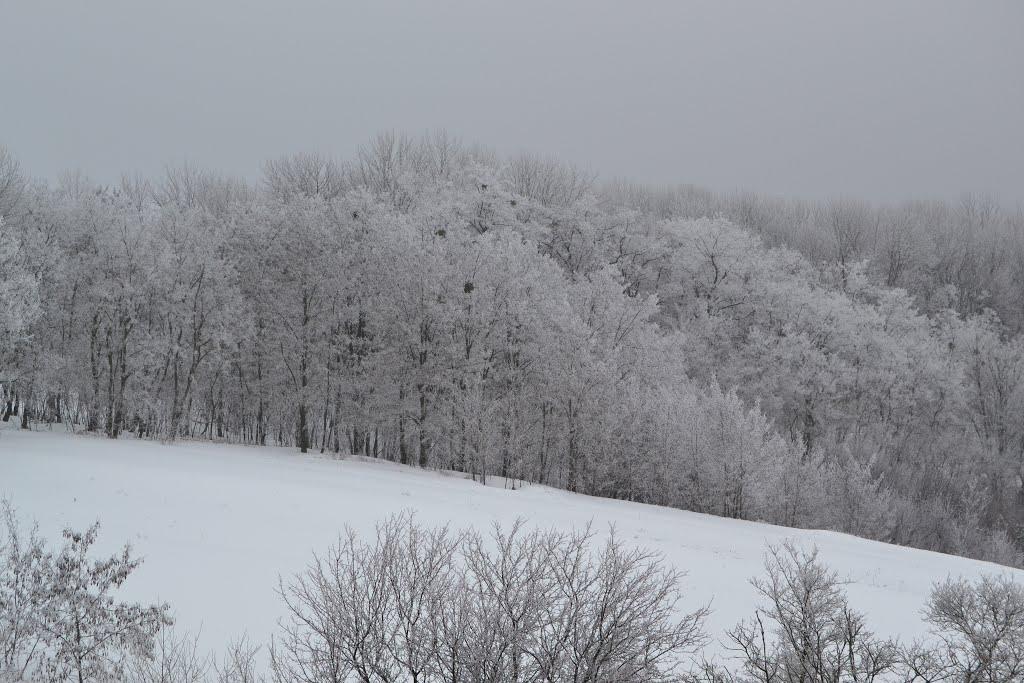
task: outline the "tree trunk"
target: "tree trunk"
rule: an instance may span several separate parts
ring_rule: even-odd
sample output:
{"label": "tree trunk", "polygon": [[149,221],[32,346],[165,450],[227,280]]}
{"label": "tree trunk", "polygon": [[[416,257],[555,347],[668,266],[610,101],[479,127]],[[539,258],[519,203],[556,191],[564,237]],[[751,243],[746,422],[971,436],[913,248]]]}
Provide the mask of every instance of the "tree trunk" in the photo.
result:
{"label": "tree trunk", "polygon": [[426,468],[430,459],[428,455],[430,445],[426,432],[427,408],[427,399],[424,386],[420,385],[419,390],[419,461],[418,463],[420,467]]}
{"label": "tree trunk", "polygon": [[31,411],[29,405],[29,401],[27,397],[21,402],[21,422],[20,427],[24,430],[28,430],[30,426],[30,415]]}
{"label": "tree trunk", "polygon": [[298,444],[301,453],[307,453],[309,445],[309,437],[307,415],[308,409],[304,401],[300,401],[298,409]]}
{"label": "tree trunk", "polygon": [[406,437],[405,422],[405,386],[401,385],[399,389],[399,415],[398,419],[399,435],[399,454],[401,464],[405,465],[409,464],[409,455]]}

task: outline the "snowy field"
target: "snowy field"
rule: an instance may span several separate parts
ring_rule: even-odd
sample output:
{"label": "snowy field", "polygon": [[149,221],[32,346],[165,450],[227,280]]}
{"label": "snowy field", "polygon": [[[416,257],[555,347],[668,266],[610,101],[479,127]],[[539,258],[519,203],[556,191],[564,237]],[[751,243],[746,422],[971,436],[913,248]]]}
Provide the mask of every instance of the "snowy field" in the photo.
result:
{"label": "snowy field", "polygon": [[48,539],[55,540],[63,526],[84,527],[98,518],[102,522],[101,547],[110,551],[127,539],[146,561],[124,588],[133,599],[170,602],[182,627],[201,631],[201,644],[213,649],[243,634],[260,641],[268,639],[282,610],[274,590],[278,575],[301,571],[313,551],[325,550],[345,524],[370,535],[376,522],[392,513],[413,509],[421,522],[485,527],[495,520],[507,524],[521,516],[538,525],[566,528],[593,522],[602,532],[614,523],[622,537],[659,551],[688,574],[685,585],[687,608],[711,600],[713,611],[709,624],[713,636],[750,614],[755,597],[747,579],[760,572],[764,545],[790,538],[819,547],[823,559],[853,583],[848,588],[854,606],[868,613],[869,623],[881,633],[911,637],[923,634],[918,612],[933,583],[948,576],[1010,571],[994,565],[873,542],[830,532],[800,531],[638,504],[600,499],[535,486],[516,491],[481,486],[463,478],[384,463],[302,456],[291,450],[193,443],[171,445],[44,432],[26,433],[7,428],[0,433],[0,496],[12,500],[24,519],[35,518]]}

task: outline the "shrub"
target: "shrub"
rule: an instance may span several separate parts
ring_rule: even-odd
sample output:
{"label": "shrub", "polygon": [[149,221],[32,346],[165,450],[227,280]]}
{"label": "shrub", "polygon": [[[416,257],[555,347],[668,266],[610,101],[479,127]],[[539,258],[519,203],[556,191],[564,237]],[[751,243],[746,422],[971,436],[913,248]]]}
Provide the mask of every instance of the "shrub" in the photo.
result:
{"label": "shrub", "polygon": [[6,501],[2,506],[4,534],[0,539],[0,680],[22,680],[35,662],[43,644],[43,633],[39,619],[45,592],[45,580],[49,565],[49,558],[35,526],[26,535],[22,533],[12,508]]}
{"label": "shrub", "polygon": [[878,638],[867,627],[863,616],[849,606],[838,576],[819,561],[816,550],[808,552],[788,543],[780,547],[770,547],[765,560],[766,577],[751,582],[766,603],[754,613],[753,618],[736,626],[727,636],[740,662],[740,673],[707,664],[696,680],[718,683],[862,683],[887,680],[898,671],[899,651],[896,642]]}
{"label": "shrub", "polygon": [[973,584],[963,580],[950,580],[935,586],[923,614],[938,642],[928,646],[918,645],[909,649],[905,656],[909,680],[930,683],[937,681],[963,681],[967,683],[1011,683],[1024,681],[1024,587],[1005,576],[986,576]]}
{"label": "shrub", "polygon": [[280,588],[289,613],[271,653],[275,680],[340,683],[351,674],[360,681],[472,682],[512,683],[530,681],[613,683],[624,681],[653,682],[672,680],[683,656],[705,642],[701,629],[706,608],[677,617],[679,573],[666,567],[657,555],[625,547],[614,535],[599,549],[590,530],[572,534],[526,529],[520,522],[507,531],[497,526],[488,538],[474,533],[456,534],[444,527],[429,530],[405,515],[389,519],[378,527],[375,543],[363,543],[349,530],[329,553]]}
{"label": "shrub", "polygon": [[122,680],[132,659],[152,657],[155,635],[171,622],[168,605],[144,605],[118,601],[114,594],[141,563],[126,545],[119,554],[96,561],[89,556],[99,532],[98,522],[82,533],[67,529],[62,533],[66,543],[57,553],[48,551],[34,528],[24,539],[11,507],[5,505],[6,539],[2,545],[4,562],[0,567],[0,637],[3,647],[2,673],[12,680],[32,679],[50,683]]}

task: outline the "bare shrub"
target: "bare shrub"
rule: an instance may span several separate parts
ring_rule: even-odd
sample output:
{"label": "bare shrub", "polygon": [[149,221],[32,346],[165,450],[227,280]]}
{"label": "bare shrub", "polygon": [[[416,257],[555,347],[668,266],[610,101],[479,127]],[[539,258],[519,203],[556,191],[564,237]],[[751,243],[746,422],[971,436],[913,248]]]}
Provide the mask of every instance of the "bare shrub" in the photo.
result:
{"label": "bare shrub", "polygon": [[422,681],[431,670],[436,638],[431,620],[441,609],[441,602],[451,594],[452,561],[458,541],[446,528],[429,530],[414,523],[407,515],[392,518],[378,526],[375,544],[362,543],[350,528],[324,557],[315,557],[307,571],[279,589],[290,617],[281,623],[281,632],[271,650],[272,667],[277,681],[342,682],[352,673],[362,681],[392,681],[405,674]]}
{"label": "bare shrub", "polygon": [[496,525],[491,535],[455,534],[445,527],[425,528],[404,514],[379,525],[375,543],[361,543],[350,530],[324,558],[316,558],[307,571],[280,588],[289,613],[271,652],[276,681],[337,682],[349,680],[473,683],[534,681],[602,683],[673,680],[682,657],[704,643],[701,628],[707,609],[678,616],[678,574],[652,553],[627,548],[614,536],[597,549],[590,529],[570,534],[526,529],[521,522],[506,531]]}
{"label": "bare shrub", "polygon": [[1024,681],[1024,588],[1007,576],[987,576],[972,584],[964,580],[949,580],[935,587],[924,610],[924,616],[938,642],[928,646],[917,645],[906,652],[907,680],[928,683],[943,681],[961,681],[971,683],[1010,683]]}
{"label": "bare shrub", "polygon": [[563,537],[555,547],[549,564],[556,580],[556,599],[546,604],[545,625],[537,644],[544,652],[539,680],[584,682],[655,681],[673,680],[682,655],[692,653],[705,642],[701,626],[709,610],[705,607],[677,618],[680,572],[665,565],[661,557],[649,551],[626,548],[613,533],[595,557],[592,551],[592,535],[588,532]]}
{"label": "bare shrub", "polygon": [[899,660],[897,643],[878,638],[866,626],[863,615],[853,610],[848,603],[838,576],[819,561],[816,550],[808,552],[788,543],[780,547],[770,547],[765,560],[766,578],[754,579],[752,583],[766,603],[751,619],[738,625],[727,634],[732,649],[739,657],[741,669],[738,673],[710,665],[695,680],[711,682],[760,683],[856,683],[888,680],[896,673]]}

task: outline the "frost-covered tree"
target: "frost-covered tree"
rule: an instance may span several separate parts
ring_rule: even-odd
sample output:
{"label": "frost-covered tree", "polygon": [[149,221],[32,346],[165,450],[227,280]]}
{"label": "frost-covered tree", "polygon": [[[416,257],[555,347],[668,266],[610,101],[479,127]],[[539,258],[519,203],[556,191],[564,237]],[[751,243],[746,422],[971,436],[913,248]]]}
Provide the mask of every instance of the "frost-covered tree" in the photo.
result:
{"label": "frost-covered tree", "polygon": [[128,545],[119,553],[106,558],[95,559],[91,554],[99,529],[98,522],[82,533],[67,529],[64,533],[65,545],[57,551],[50,550],[34,527],[27,532],[21,528],[12,508],[4,503],[4,527],[0,534],[0,674],[5,680],[62,683],[67,681],[104,683],[110,680],[123,680],[129,671],[152,670],[154,636],[171,622],[168,605],[145,605],[119,600],[117,591],[142,561],[132,556]]}
{"label": "frost-covered tree", "polygon": [[145,605],[118,601],[113,595],[142,561],[132,556],[127,545],[120,554],[95,561],[88,555],[98,535],[99,525],[95,524],[84,532],[64,531],[66,545],[49,559],[51,566],[44,589],[45,598],[42,604],[41,630],[49,648],[42,662],[43,676],[50,681],[104,681],[122,675],[128,653],[150,654],[154,637],[161,627],[171,624],[167,605]]}
{"label": "frost-covered tree", "polygon": [[18,681],[24,680],[34,671],[44,651],[46,641],[40,613],[47,595],[45,582],[49,562],[44,543],[35,527],[25,532],[20,526],[12,508],[5,500],[2,507],[3,525],[0,537],[0,679]]}
{"label": "frost-covered tree", "polygon": [[1011,294],[1024,273],[1017,218],[978,196],[954,206],[918,203],[880,209],[849,200],[822,203],[712,194],[693,187],[656,191],[634,185],[597,186],[585,172],[534,156],[509,160],[441,133],[417,139],[390,133],[378,136],[347,163],[309,154],[270,161],[257,188],[192,167],[169,168],[162,178],[127,178],[117,187],[100,187],[81,174],[68,174],[55,187],[24,183],[15,164],[4,167],[18,198],[3,225],[0,326],[4,415],[118,436],[125,431],[151,438],[207,438],[363,455],[464,472],[482,481],[501,475],[509,487],[532,481],[579,491],[797,525],[825,526],[901,543],[1017,563],[1019,526],[1024,518],[1024,441],[1017,387],[1024,350],[1014,336],[1024,312]]}
{"label": "frost-covered tree", "polygon": [[0,367],[7,367],[4,362],[10,363],[14,345],[24,340],[35,318],[39,315],[40,305],[38,290],[38,282],[26,263],[24,250],[10,227],[5,224],[4,218],[0,214],[0,261],[4,266],[0,279]]}

